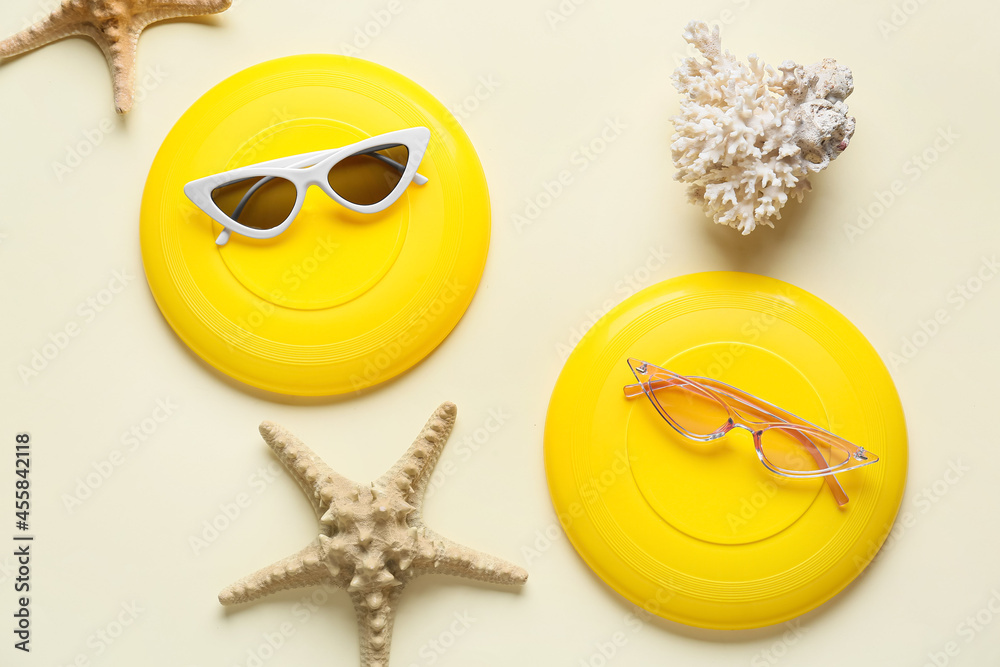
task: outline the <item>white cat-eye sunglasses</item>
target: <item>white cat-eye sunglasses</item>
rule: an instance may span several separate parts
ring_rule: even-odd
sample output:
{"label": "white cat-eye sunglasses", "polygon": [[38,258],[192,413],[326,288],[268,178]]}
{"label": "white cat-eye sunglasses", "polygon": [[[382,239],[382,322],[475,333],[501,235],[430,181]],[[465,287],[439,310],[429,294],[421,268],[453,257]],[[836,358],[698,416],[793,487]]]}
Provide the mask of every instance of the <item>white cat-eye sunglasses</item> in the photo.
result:
{"label": "white cat-eye sunglasses", "polygon": [[185,185],[184,193],[196,206],[224,227],[216,241],[216,245],[225,245],[233,232],[256,239],[272,238],[284,232],[301,210],[308,187],[315,185],[344,207],[360,213],[377,213],[392,205],[412,181],[423,186],[429,179],[416,172],[430,141],[430,130],[425,127],[412,127],[375,136],[347,146],[289,156],[238,168],[192,181]]}

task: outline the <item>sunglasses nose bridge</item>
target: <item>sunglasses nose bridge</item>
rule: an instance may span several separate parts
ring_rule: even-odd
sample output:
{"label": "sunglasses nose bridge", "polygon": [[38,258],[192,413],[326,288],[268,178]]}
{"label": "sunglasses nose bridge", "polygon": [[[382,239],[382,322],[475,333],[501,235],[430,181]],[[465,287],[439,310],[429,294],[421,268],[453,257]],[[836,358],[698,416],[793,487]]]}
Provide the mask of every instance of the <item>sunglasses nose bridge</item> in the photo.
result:
{"label": "sunglasses nose bridge", "polygon": [[730,425],[729,430],[741,429],[746,431],[752,435],[756,434],[755,430],[749,426],[741,423],[736,422],[730,417]]}
{"label": "sunglasses nose bridge", "polygon": [[315,185],[320,186],[326,181],[326,176],[330,166],[324,166],[320,164],[310,166],[303,170],[302,182],[305,188]]}

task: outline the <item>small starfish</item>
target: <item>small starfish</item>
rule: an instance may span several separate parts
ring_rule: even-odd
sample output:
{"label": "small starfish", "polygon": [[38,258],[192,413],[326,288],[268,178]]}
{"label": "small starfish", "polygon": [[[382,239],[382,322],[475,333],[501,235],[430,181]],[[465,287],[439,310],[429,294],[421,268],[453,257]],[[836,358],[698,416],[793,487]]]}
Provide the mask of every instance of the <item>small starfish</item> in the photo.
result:
{"label": "small starfish", "polygon": [[143,29],[151,23],[174,18],[206,15],[224,11],[231,6],[233,0],[64,0],[61,6],[40,22],[0,42],[0,58],[6,58],[32,50],[68,36],[81,35],[93,38],[103,51],[112,73],[116,109],[119,114],[128,113],[133,103],[135,82],[136,49],[139,36]]}
{"label": "small starfish", "polygon": [[444,403],[437,409],[406,453],[384,474],[370,485],[358,484],[334,472],[316,454],[281,427],[266,421],[259,426],[260,433],[309,498],[321,524],[319,535],[300,551],[241,579],[221,592],[218,599],[224,606],[245,602],[285,589],[326,584],[346,590],[351,596],[359,622],[362,667],[387,667],[396,603],[405,584],[421,574],[441,573],[501,584],[524,584],[528,572],[499,558],[466,547],[439,536],[424,526],[421,507],[428,480],[454,426],[457,410],[453,403]]}

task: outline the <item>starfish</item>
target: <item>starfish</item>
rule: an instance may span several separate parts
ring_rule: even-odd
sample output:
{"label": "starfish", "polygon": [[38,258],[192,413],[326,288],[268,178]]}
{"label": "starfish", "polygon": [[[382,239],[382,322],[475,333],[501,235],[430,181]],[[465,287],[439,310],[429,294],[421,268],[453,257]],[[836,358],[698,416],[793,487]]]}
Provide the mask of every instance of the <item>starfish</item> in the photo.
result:
{"label": "starfish", "polygon": [[237,581],[218,595],[223,606],[246,602],[283,590],[314,585],[331,585],[347,591],[353,601],[359,624],[361,667],[387,667],[396,603],[405,584],[420,575],[440,572],[498,584],[523,584],[527,578],[526,570],[491,555],[473,550],[438,535],[424,525],[421,507],[427,483],[455,423],[457,409],[453,403],[444,403],[437,409],[406,453],[379,479],[369,484],[358,484],[334,472],[317,455],[282,427],[266,421],[259,426],[260,434],[309,497],[320,523],[320,533],[301,550]]}
{"label": "starfish", "polygon": [[91,37],[99,45],[108,61],[112,74],[116,109],[119,114],[128,113],[133,103],[135,82],[136,49],[139,36],[143,29],[151,23],[174,18],[206,15],[224,11],[231,6],[233,0],[64,0],[61,6],[40,22],[0,42],[0,58],[15,56],[69,36],[80,35]]}

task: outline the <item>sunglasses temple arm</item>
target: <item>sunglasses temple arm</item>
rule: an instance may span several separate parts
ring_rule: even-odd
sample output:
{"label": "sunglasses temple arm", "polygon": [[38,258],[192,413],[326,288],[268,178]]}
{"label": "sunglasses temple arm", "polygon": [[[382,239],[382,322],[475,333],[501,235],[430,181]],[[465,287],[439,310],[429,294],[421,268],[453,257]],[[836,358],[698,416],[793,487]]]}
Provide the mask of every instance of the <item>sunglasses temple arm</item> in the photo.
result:
{"label": "sunglasses temple arm", "polygon": [[[275,177],[265,177],[256,183],[246,192],[237,205],[231,217],[235,221],[237,221],[243,209],[255,192],[266,183]],[[232,232],[228,228],[224,228],[217,238],[216,243],[217,246],[222,246],[227,244]]]}
{"label": "sunglasses temple arm", "polygon": [[636,383],[624,387],[624,393],[626,398],[633,398],[642,395],[644,391],[643,385]]}
{"label": "sunglasses temple arm", "polygon": [[[749,398],[715,387],[710,387],[715,391],[722,394],[728,399],[738,401],[745,410],[753,411],[758,414],[785,422],[789,422],[788,418],[774,414],[762,407],[754,404]],[[810,454],[820,467],[829,467],[829,463],[809,437],[799,433],[794,433],[794,436]],[[824,476],[839,505],[844,506],[849,499],[842,486],[833,474]],[[791,417],[795,416],[782,410],[776,409]]]}
{"label": "sunglasses temple arm", "polygon": [[[308,166],[335,150],[342,150],[341,149],[330,149],[292,156],[285,158],[281,158],[249,166],[260,167],[299,168]],[[376,152],[362,153],[364,154],[371,155],[389,164],[402,173],[405,169],[405,166],[387,157]],[[422,185],[428,182],[428,178],[416,172],[413,179],[418,185]]]}
{"label": "sunglasses temple arm", "polygon": [[[790,432],[793,436],[813,458],[820,468],[830,468],[829,463],[812,440],[802,433]],[[742,404],[744,410],[751,411],[764,416],[773,418],[783,422],[788,422],[785,418],[775,415],[745,399],[739,396],[713,388],[713,390],[724,395],[728,399],[735,400]],[[832,473],[824,476],[839,506],[845,505],[849,499],[842,486]]]}
{"label": "sunglasses temple arm", "polygon": [[335,149],[328,149],[290,156],[289,156],[251,165],[246,165],[249,167],[267,167],[290,168],[300,168],[315,163],[324,156],[341,149],[337,148]]}
{"label": "sunglasses temple arm", "polygon": [[237,222],[245,206],[258,189],[268,182],[274,179],[274,177],[268,176],[255,183],[244,195],[236,207],[231,217]]}
{"label": "sunglasses temple arm", "polygon": [[672,384],[676,381],[672,380],[655,380],[647,383],[636,383],[628,385],[624,387],[624,393],[626,398],[632,398],[645,394],[647,384],[653,390],[663,388]]}
{"label": "sunglasses temple arm", "polygon": [[[801,434],[796,433],[794,436],[810,454],[821,468],[829,468],[829,463],[811,440]],[[844,506],[849,500],[848,496],[835,476],[831,474],[824,476],[838,504]],[[626,398],[633,398],[645,393],[645,387],[643,383],[637,383],[623,387]],[[660,380],[649,383],[654,390],[671,384],[673,380]],[[740,398],[726,394],[727,397],[738,399],[743,404],[751,408],[755,407]],[[765,412],[770,416],[775,416]]]}
{"label": "sunglasses temple arm", "polygon": [[[789,422],[786,418],[772,413],[762,407],[756,405],[746,398],[715,387],[709,386],[712,390],[723,395],[728,399],[736,401],[741,404],[742,409],[753,412],[760,416],[768,417],[783,422]],[[802,433],[794,432],[793,436],[813,458],[819,468],[829,468],[830,464],[812,440]],[[845,505],[849,499],[842,486],[832,473],[824,476],[839,506]],[[791,417],[791,413],[785,413]]]}
{"label": "sunglasses temple arm", "polygon": [[[812,441],[807,437],[799,433],[795,433],[794,436],[809,453],[821,468],[828,468],[830,464]],[[849,499],[842,486],[833,474],[824,475],[824,476],[839,506],[846,505]]]}
{"label": "sunglasses temple arm", "polygon": [[[401,164],[394,160],[377,152],[370,152],[365,154],[372,156],[388,164],[393,167],[398,171],[402,172],[405,171],[405,165]],[[413,181],[419,185],[423,185],[428,182],[428,178],[418,173],[414,173]]]}
{"label": "sunglasses temple arm", "polygon": [[[326,154],[330,153],[330,150],[327,150],[294,156],[295,160],[289,163],[288,158],[280,159],[254,166],[271,166],[285,168],[299,168],[308,166]],[[405,171],[405,166],[385,156],[373,151],[361,154],[369,155],[385,162],[397,170],[401,172]],[[429,179],[425,176],[419,173],[414,173],[413,181],[419,185],[423,185],[427,183]]]}
{"label": "sunglasses temple arm", "polygon": [[809,426],[821,430],[826,430],[791,413],[743,391],[720,382],[705,378],[694,378],[695,381],[700,381],[712,391],[723,395],[728,399],[736,401],[757,414],[772,418],[776,421]]}

